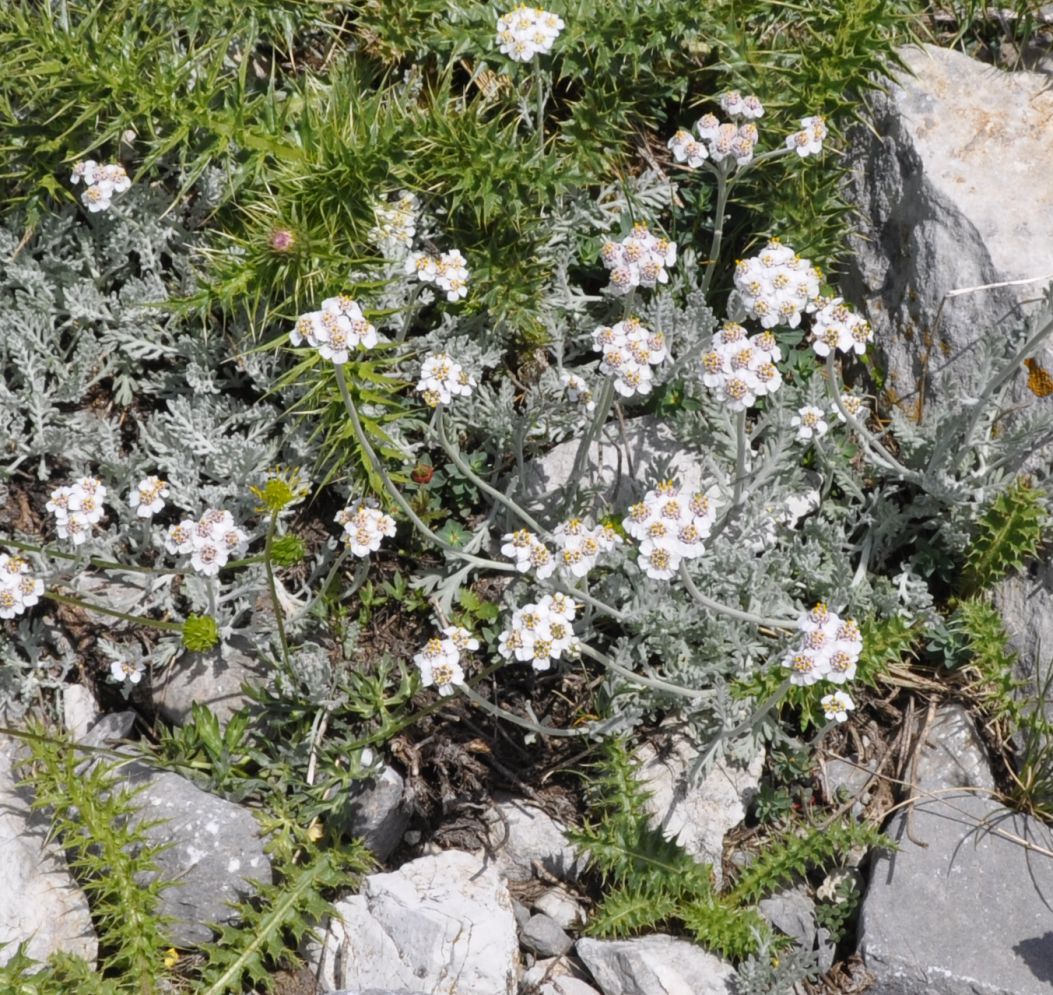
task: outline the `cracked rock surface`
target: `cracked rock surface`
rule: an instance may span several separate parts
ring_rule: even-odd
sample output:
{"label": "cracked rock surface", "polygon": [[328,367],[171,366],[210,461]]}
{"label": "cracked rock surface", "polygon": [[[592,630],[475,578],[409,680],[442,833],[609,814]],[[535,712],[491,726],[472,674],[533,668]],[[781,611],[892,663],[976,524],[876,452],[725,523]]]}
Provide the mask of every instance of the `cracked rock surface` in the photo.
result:
{"label": "cracked rock surface", "polygon": [[309,946],[306,954],[323,989],[382,989],[424,991],[437,995],[512,995],[517,991],[518,947],[516,924],[507,887],[495,867],[463,851],[447,851],[408,862],[396,872],[367,876],[360,893],[335,904],[339,919],[331,920],[320,943]]}

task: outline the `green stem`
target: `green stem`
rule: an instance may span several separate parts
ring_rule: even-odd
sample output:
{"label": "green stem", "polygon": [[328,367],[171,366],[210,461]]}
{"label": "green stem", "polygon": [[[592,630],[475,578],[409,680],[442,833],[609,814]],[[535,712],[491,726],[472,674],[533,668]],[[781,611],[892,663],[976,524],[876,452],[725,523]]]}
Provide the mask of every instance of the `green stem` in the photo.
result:
{"label": "green stem", "polygon": [[276,531],[278,520],[278,513],[272,513],[265,541],[264,554],[264,562],[268,586],[275,618],[277,632],[282,653],[283,662],[287,673],[292,673],[284,620],[284,611],[279,601],[277,593],[277,585],[271,553],[273,541]]}
{"label": "green stem", "polygon": [[680,686],[657,678],[650,678],[640,674],[620,664],[605,654],[585,644],[580,644],[580,653],[601,664],[606,668],[619,674],[634,683],[651,688],[655,690],[688,698],[712,697],[713,691]]}
{"label": "green stem", "polygon": [[702,607],[719,614],[742,621],[761,626],[792,631],[798,631],[798,620],[771,618],[761,616],[725,605],[710,598],[700,592],[690,576],[686,561],[682,561],[680,566],[679,575],[685,587],[693,599]]}
{"label": "green stem", "polygon": [[549,536],[548,531],[514,501],[478,477],[456,449],[449,441],[445,428],[444,410],[441,404],[436,414],[436,426],[441,446],[461,473],[479,489],[511,512],[536,533],[543,536]]}
{"label": "green stem", "polygon": [[615,392],[612,379],[608,377],[604,381],[594,416],[578,447],[568,483],[562,511],[564,517],[568,514],[576,501],[580,483],[591,447],[607,419],[613,404]]}
{"label": "green stem", "polygon": [[492,703],[478,694],[468,684],[460,686],[460,690],[473,704],[492,715],[540,735],[561,738],[579,738],[597,735],[607,732],[612,728],[616,720],[593,724],[572,729],[561,729],[542,725],[509,712]]}
{"label": "green stem", "polygon": [[733,484],[733,501],[729,514],[740,505],[746,478],[746,442],[747,438],[746,425],[746,409],[737,413],[735,423],[737,446],[736,457],[735,478]]}
{"label": "green stem", "polygon": [[702,295],[707,295],[714,275],[721,248],[728,195],[730,191],[729,172],[729,163],[733,164],[734,160],[728,157],[710,169],[715,173],[717,185],[717,196],[714,213],[713,231],[707,264],[701,286]]}
{"label": "green stem", "polygon": [[395,345],[403,344],[413,319],[417,312],[416,305],[424,285],[418,281],[414,286],[406,306],[406,313],[402,324],[395,338]]}
{"label": "green stem", "polygon": [[46,590],[42,596],[54,602],[109,616],[130,623],[158,629],[164,631],[181,633],[183,627],[181,623],[167,622],[147,617],[129,614],[108,607],[90,603],[78,598]]}
{"label": "green stem", "polygon": [[[187,571],[172,569],[163,569],[134,565],[129,565],[93,557],[87,560],[88,565],[101,569],[160,575],[185,575]],[[0,541],[4,545],[25,552],[36,553],[54,558],[75,561],[80,561],[81,557],[77,554],[56,549],[52,547],[43,546],[5,538]]]}
{"label": "green stem", "polygon": [[419,532],[448,554],[470,564],[502,572],[517,572],[515,565],[508,563],[502,563],[464,552],[445,542],[424,523],[394,485],[384,466],[367,438],[348,388],[342,365],[334,364],[337,383],[357,440],[383,483],[386,491]]}
{"label": "green stem", "polygon": [[538,141],[539,151],[543,157],[545,151],[544,118],[545,97],[544,84],[540,63],[540,55],[535,55],[533,62],[533,71],[536,94],[536,123],[535,128]]}

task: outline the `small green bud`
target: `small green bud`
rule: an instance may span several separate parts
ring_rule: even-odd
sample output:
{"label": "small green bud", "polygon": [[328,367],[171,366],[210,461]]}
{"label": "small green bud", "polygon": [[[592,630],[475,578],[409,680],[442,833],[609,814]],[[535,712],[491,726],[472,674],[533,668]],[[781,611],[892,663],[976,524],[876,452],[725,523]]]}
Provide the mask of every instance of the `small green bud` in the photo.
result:
{"label": "small green bud", "polygon": [[291,567],[302,561],[306,555],[306,545],[299,536],[292,534],[275,537],[271,545],[270,552],[272,561],[277,567]]}
{"label": "small green bud", "polygon": [[267,478],[262,486],[250,486],[250,491],[259,499],[260,504],[256,509],[258,513],[278,514],[302,500],[309,492],[309,488],[303,480],[299,469],[280,466],[268,472]]}
{"label": "small green bud", "polygon": [[219,642],[219,630],[216,622],[211,616],[201,616],[192,614],[183,622],[182,633],[182,642],[184,647],[193,652],[205,652],[216,646]]}

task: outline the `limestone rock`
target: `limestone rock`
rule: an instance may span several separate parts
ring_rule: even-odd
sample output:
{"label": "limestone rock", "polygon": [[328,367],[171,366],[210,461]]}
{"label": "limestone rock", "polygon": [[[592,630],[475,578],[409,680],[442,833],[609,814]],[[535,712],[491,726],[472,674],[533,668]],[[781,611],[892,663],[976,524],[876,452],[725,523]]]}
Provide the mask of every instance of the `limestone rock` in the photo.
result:
{"label": "limestone rock", "polygon": [[531,917],[521,930],[520,935],[521,946],[541,957],[557,957],[566,953],[574,945],[573,941],[557,922],[542,913]]}
{"label": "limestone rock", "polygon": [[426,991],[433,995],[514,995],[518,970],[516,927],[507,887],[493,866],[485,866],[479,858],[456,850],[416,859],[392,873],[367,876],[361,892],[336,904],[339,919],[330,921],[321,943],[309,945],[308,956],[322,985],[333,989],[382,987]]}
{"label": "limestone rock", "polygon": [[342,829],[350,835],[362,837],[367,845],[380,860],[385,860],[397,847],[409,822],[409,813],[404,803],[404,782],[402,776],[392,767],[385,764],[373,778],[355,784],[342,809]]}
{"label": "limestone rock", "polygon": [[557,887],[546,890],[532,903],[534,909],[548,916],[564,929],[574,928],[584,922],[585,916],[582,908],[579,902],[565,890]]}
{"label": "limestone rock", "polygon": [[1053,695],[1043,692],[1053,685],[1053,565],[1047,562],[1034,564],[1029,573],[1005,578],[994,585],[992,593],[994,605],[1002,617],[1010,643],[1017,655],[1014,677],[1027,683],[1022,693],[1028,705],[1039,701],[1043,702],[1047,718],[1053,720]]}
{"label": "limestone rock", "polygon": [[499,801],[485,816],[488,828],[488,841],[499,871],[510,882],[528,881],[535,877],[535,864],[561,880],[574,881],[584,868],[586,861],[568,841],[563,827],[537,806],[517,800]]}
{"label": "limestone rock", "polygon": [[[910,75],[901,74],[887,92],[870,94],[871,120],[856,132],[845,197],[859,212],[860,229],[852,241],[844,289],[850,302],[861,307],[875,329],[875,343],[887,366],[886,392],[912,416],[919,417],[935,398],[954,390],[969,392],[975,379],[988,377],[975,347],[980,340],[1021,322],[1024,300],[1041,294],[1053,273],[1053,172],[1036,166],[1053,160],[1053,94],[1043,74],[1003,72],[951,50],[926,45],[900,50]],[[947,301],[938,329],[932,326],[945,295],[951,290],[1042,276],[1047,280],[959,295]],[[1024,388],[1026,370],[1015,376],[1013,401],[1035,401]]]}
{"label": "limestone rock", "polygon": [[252,703],[242,690],[242,684],[262,684],[267,678],[267,666],[254,651],[249,641],[241,637],[235,637],[229,642],[206,653],[184,652],[174,659],[162,674],[157,674],[149,690],[153,704],[165,719],[179,726],[188,720],[194,703],[208,706],[223,725],[236,712]]}
{"label": "limestone rock", "polygon": [[64,687],[62,693],[62,707],[63,725],[66,731],[74,741],[80,741],[99,717],[99,705],[90,689],[80,684],[69,684]]}
{"label": "limestone rock", "polygon": [[[871,995],[1049,995],[1053,989],[1053,934],[1050,930],[1048,896],[1053,893],[1053,837],[1049,828],[1023,815],[1006,813],[986,791],[954,791],[963,787],[990,787],[991,777],[981,745],[968,717],[958,708],[940,709],[930,727],[916,769],[918,800],[910,810],[897,813],[887,831],[900,847],[897,852],[880,856],[874,861],[860,919],[860,949],[868,970],[877,977]],[[1027,843],[1044,848],[1046,853],[1028,848]]]}
{"label": "limestone rock", "polygon": [[0,965],[8,962],[23,940],[27,943],[26,954],[35,960],[44,961],[54,952],[61,951],[78,956],[93,964],[97,955],[97,942],[85,896],[71,876],[61,847],[47,840],[48,820],[30,809],[32,797],[29,789],[17,787],[11,764],[17,748],[8,739],[0,740],[0,940],[9,944],[0,949]]}
{"label": "limestone rock", "polygon": [[[687,453],[665,421],[654,416],[643,416],[627,421],[624,434],[609,424],[606,436],[591,446],[579,481],[582,492],[591,490],[609,494],[615,507],[624,507],[638,499],[647,488],[659,479],[676,477],[686,491],[698,490],[702,482],[702,463]],[[579,440],[572,440],[556,446],[539,459],[527,464],[524,485],[528,503],[533,507],[551,507],[543,499],[567,484],[571,477]]]}
{"label": "limestone rock", "polygon": [[644,788],[651,794],[647,806],[653,817],[652,825],[677,842],[700,861],[711,864],[718,888],[722,879],[721,867],[724,835],[744,819],[749,802],[758,789],[764,762],[764,754],[759,752],[745,768],[721,759],[698,784],[687,783],[700,750],[688,739],[677,734],[672,739],[668,752],[659,754],[651,743],[645,744],[637,751]]}
{"label": "limestone rock", "polygon": [[120,768],[127,786],[143,789],[136,797],[138,821],[159,822],[145,830],[150,842],[169,844],[156,858],[160,878],[173,883],[162,892],[158,912],[173,917],[168,939],[176,947],[189,947],[211,940],[214,934],[209,924],[235,922],[237,916],[228,904],[255,894],[254,882],[271,883],[271,865],[264,850],[259,826],[248,810],[203,791],[178,774],[158,771],[136,761]]}
{"label": "limestone rock", "polygon": [[660,934],[624,940],[580,939],[576,945],[576,952],[588,968],[605,995],[733,995],[735,971],[730,965],[690,941]]}

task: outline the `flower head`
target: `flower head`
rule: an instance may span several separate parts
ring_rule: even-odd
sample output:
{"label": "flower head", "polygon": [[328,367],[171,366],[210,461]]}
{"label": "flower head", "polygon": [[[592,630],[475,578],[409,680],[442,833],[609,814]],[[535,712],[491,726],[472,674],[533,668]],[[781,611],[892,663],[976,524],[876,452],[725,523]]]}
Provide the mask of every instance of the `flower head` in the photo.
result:
{"label": "flower head", "polygon": [[136,511],[137,516],[143,518],[149,518],[163,510],[165,504],[164,499],[170,495],[167,482],[155,476],[149,476],[142,479],[130,493],[128,499],[129,506]]}
{"label": "flower head", "polygon": [[749,316],[759,321],[766,330],[783,324],[795,329],[800,323],[802,315],[819,295],[819,274],[809,261],[798,256],[792,249],[773,239],[758,255],[737,262],[734,277],[736,291]]}
{"label": "flower head", "polygon": [[379,201],[374,204],[375,225],[368,234],[374,243],[387,257],[395,259],[405,256],[412,244],[420,214],[420,203],[416,195],[409,191],[402,190],[394,202]]}
{"label": "flower head", "polygon": [[32,574],[29,562],[21,556],[12,556],[0,553],[0,619],[12,619],[37,603],[44,592],[44,584]]}
{"label": "flower head", "polygon": [[122,683],[126,682],[134,685],[140,682],[145,671],[145,665],[140,661],[122,660],[113,660],[110,667],[111,679]]}
{"label": "flower head", "polygon": [[873,338],[873,331],[868,322],[845,305],[841,298],[820,298],[815,301],[815,312],[812,319],[811,340],[813,349],[817,355],[824,358],[837,351],[862,355]]}
{"label": "flower head", "polygon": [[344,533],[343,538],[345,545],[354,556],[363,558],[378,550],[384,537],[393,537],[396,532],[395,520],[377,508],[360,500],[337,513],[334,520],[343,527]]}
{"label": "flower head", "polygon": [[607,289],[615,295],[624,295],[638,287],[654,287],[668,282],[668,269],[675,265],[677,254],[676,244],[653,235],[646,224],[636,224],[628,235],[620,242],[606,242],[601,250],[601,258],[606,268],[610,270],[610,284]]}
{"label": "flower head", "polygon": [[433,408],[439,404],[449,404],[454,396],[468,396],[476,385],[475,379],[446,353],[435,353],[427,356],[422,364],[419,381],[416,389]]}
{"label": "flower head", "polygon": [[535,7],[520,5],[497,19],[497,41],[501,52],[516,61],[528,62],[538,54],[547,54],[565,25],[562,19],[556,15]]}
{"label": "flower head", "polygon": [[797,427],[796,439],[800,441],[809,441],[813,439],[822,437],[828,430],[828,425],[824,418],[824,410],[813,405],[805,405],[798,410],[797,414],[792,417],[790,422],[791,426]]}
{"label": "flower head", "polygon": [[513,613],[511,626],[500,634],[498,652],[504,659],[531,663],[536,671],[548,670],[554,660],[560,660],[564,653],[572,654],[577,652],[578,641],[571,627],[577,608],[571,600],[561,595],[546,595],[536,603],[527,604]]}
{"label": "flower head", "polygon": [[320,356],[338,365],[347,362],[351,351],[373,348],[379,341],[375,327],[366,320],[359,304],[346,295],[325,299],[320,310],[301,315],[290,334],[291,345],[298,346],[304,342],[318,350]]}
{"label": "flower head", "polygon": [[54,515],[58,537],[72,540],[74,545],[81,545],[90,537],[93,527],[101,521],[107,489],[97,478],[82,477],[73,484],[55,489],[45,507]]}
{"label": "flower head", "polygon": [[855,704],[847,693],[839,690],[823,697],[820,702],[827,720],[842,723],[848,719],[848,711],[855,709]]}
{"label": "flower head", "polygon": [[210,507],[197,521],[186,519],[176,525],[170,526],[166,533],[165,546],[168,552],[175,554],[189,555],[191,568],[205,576],[216,576],[232,557],[236,558],[244,552],[248,544],[248,535],[236,525],[230,511]]}
{"label": "flower head", "polygon": [[863,644],[858,626],[852,619],[844,619],[820,602],[798,619],[799,634],[798,642],[785,653],[781,666],[790,671],[790,683],[807,686],[822,680],[841,685],[854,678]]}
{"label": "flower head", "polygon": [[816,155],[822,150],[822,144],[828,133],[824,120],[821,116],[812,116],[801,119],[801,129],[786,137],[785,142],[786,147],[795,151],[802,158]]}
{"label": "flower head", "polygon": [[679,568],[681,561],[697,558],[704,552],[704,540],[710,535],[716,516],[715,505],[708,496],[700,492],[685,495],[676,481],[663,481],[645,495],[642,501],[632,506],[623,520],[624,531],[640,542],[638,564],[645,573],[654,579],[670,579]]}
{"label": "flower head", "polygon": [[77,184],[83,180],[85,189],[81,196],[82,201],[91,213],[107,210],[111,205],[113,195],[127,191],[132,184],[123,166],[116,164],[100,165],[93,160],[85,160],[75,165],[71,175],[71,183]]}
{"label": "flower head", "polygon": [[599,367],[601,373],[613,376],[615,389],[622,396],[629,397],[635,394],[645,395],[651,392],[653,380],[652,366],[657,366],[665,359],[667,352],[663,332],[654,332],[644,327],[637,318],[628,318],[612,326],[598,326],[593,333],[593,349],[602,352],[603,358]]}

